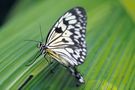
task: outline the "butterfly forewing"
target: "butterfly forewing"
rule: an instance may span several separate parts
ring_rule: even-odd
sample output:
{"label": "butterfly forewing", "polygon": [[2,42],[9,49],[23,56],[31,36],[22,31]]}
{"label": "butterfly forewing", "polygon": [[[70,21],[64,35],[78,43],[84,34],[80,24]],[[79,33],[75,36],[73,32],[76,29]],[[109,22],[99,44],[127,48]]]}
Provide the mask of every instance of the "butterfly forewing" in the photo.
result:
{"label": "butterfly forewing", "polygon": [[86,46],[85,39],[86,23],[86,14],[84,9],[80,7],[76,7],[68,11],[61,17],[59,19],[55,24],[52,29],[49,33],[47,37],[46,44],[46,46],[54,52],[56,53],[68,63],[73,66],[83,63],[86,56]]}

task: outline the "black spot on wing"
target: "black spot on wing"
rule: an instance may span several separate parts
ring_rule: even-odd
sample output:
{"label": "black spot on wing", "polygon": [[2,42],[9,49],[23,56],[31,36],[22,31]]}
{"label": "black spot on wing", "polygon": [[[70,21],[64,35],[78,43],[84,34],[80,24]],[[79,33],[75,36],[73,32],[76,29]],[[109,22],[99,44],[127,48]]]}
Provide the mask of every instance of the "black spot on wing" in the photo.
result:
{"label": "black spot on wing", "polygon": [[80,64],[84,62],[83,61],[82,62],[80,56],[77,60]]}
{"label": "black spot on wing", "polygon": [[63,22],[66,26],[67,25],[69,24],[67,20],[66,21],[64,17]]}
{"label": "black spot on wing", "polygon": [[64,38],[61,40],[65,43],[66,43],[70,42],[68,41]]}
{"label": "black spot on wing", "polygon": [[62,28],[60,27],[58,28],[57,26],[55,29],[56,33],[63,33]]}
{"label": "black spot on wing", "polygon": [[77,55],[77,53],[75,51],[73,54]]}

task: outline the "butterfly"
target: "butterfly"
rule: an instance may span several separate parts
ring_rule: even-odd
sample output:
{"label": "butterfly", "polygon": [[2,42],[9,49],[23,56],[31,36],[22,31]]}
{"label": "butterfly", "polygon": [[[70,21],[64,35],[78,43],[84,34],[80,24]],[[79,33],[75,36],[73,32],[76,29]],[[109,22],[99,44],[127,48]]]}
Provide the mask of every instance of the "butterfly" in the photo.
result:
{"label": "butterfly", "polygon": [[76,7],[69,10],[62,16],[58,19],[49,32],[46,39],[45,44],[44,42],[40,42],[38,46],[39,50],[40,48],[40,55],[44,55],[44,56],[48,55],[57,61],[69,70],[74,77],[81,83],[84,83],[84,79],[82,75],[77,71],[76,66],[77,66],[83,63],[87,53],[86,46],[85,36],[86,30],[86,21],[87,19],[85,9],[81,7]]}

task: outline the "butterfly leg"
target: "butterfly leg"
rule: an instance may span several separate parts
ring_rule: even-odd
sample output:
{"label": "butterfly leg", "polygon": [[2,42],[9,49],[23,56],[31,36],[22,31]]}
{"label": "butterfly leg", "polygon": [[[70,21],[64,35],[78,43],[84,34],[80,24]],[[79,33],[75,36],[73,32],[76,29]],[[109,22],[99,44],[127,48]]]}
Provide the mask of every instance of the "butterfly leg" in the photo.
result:
{"label": "butterfly leg", "polygon": [[49,64],[50,65],[53,63],[50,58],[50,60],[49,61],[46,57],[47,53],[46,54],[45,52],[44,57]]}
{"label": "butterfly leg", "polygon": [[31,59],[32,60],[28,62],[30,63],[26,64],[26,66],[29,66],[33,64],[37,59],[37,58],[41,56],[41,53],[37,52],[35,55],[35,57]]}
{"label": "butterfly leg", "polygon": [[84,83],[84,80],[80,73],[79,73],[75,67],[69,67],[69,70],[74,77],[80,82],[78,83]]}

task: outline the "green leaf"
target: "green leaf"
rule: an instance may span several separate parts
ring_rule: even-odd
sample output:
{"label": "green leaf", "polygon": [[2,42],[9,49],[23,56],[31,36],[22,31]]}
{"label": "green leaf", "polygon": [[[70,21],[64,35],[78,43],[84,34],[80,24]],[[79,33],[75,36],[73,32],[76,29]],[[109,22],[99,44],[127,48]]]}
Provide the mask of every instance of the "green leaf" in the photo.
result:
{"label": "green leaf", "polygon": [[[61,0],[56,1],[52,0],[20,0],[13,8],[5,24],[1,27],[0,32],[0,43],[1,41],[0,48],[0,90],[15,90],[20,88],[26,90],[87,90],[95,89],[108,90],[135,90],[135,84],[134,80],[135,72],[134,65],[135,67],[135,27],[134,23],[127,10],[130,10],[130,8],[124,7],[124,2],[121,0],[120,2],[115,0],[113,1],[104,0],[96,1],[92,0],[88,1],[80,0],[76,1],[68,0],[69,1]],[[86,83],[77,87],[75,78],[61,65],[55,61],[53,64],[49,64],[42,56],[37,59],[35,63],[29,66],[26,66],[31,60],[35,55],[38,50],[36,47],[37,43],[33,42],[28,42],[24,40],[41,40],[40,33],[40,27],[45,38],[49,31],[57,19],[62,15],[68,10],[77,6],[83,6],[86,10],[88,19],[86,39],[87,43],[87,49],[88,53],[84,64],[78,66],[78,69],[83,75]],[[51,71],[54,70],[54,72]]]}

